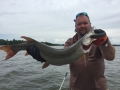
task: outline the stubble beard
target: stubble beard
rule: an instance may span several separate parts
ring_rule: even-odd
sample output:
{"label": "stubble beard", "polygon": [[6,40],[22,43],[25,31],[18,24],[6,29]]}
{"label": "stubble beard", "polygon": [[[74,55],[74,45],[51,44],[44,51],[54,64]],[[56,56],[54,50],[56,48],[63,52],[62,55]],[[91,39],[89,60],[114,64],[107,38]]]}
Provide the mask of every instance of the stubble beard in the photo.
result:
{"label": "stubble beard", "polygon": [[82,37],[89,31],[87,29],[83,29],[84,31],[84,32],[83,34],[81,30],[77,31],[78,34]]}
{"label": "stubble beard", "polygon": [[78,34],[83,37],[83,36],[88,32],[84,33],[79,32]]}

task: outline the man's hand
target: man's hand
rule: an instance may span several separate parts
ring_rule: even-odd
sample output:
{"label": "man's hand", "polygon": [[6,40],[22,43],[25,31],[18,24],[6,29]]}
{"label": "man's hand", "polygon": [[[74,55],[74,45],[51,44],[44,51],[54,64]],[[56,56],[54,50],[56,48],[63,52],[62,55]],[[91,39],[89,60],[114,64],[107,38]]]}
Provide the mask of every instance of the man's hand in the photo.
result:
{"label": "man's hand", "polygon": [[26,49],[27,53],[32,56],[32,57],[38,61],[45,62],[47,61],[40,56],[40,52],[38,48],[34,45],[33,46]]}
{"label": "man's hand", "polygon": [[95,34],[90,36],[92,38],[96,38],[95,42],[94,40],[93,43],[96,45],[102,45],[106,44],[106,43],[108,39],[108,38],[105,31],[101,29],[96,29],[94,30]]}

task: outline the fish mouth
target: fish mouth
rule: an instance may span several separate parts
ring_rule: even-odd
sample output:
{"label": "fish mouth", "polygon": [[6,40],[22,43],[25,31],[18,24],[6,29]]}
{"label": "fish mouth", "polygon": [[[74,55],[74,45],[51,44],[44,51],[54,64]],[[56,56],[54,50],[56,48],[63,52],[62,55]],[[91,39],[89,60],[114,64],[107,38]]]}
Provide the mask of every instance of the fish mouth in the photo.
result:
{"label": "fish mouth", "polygon": [[88,50],[90,48],[91,44],[87,45],[83,45],[83,49],[86,50]]}

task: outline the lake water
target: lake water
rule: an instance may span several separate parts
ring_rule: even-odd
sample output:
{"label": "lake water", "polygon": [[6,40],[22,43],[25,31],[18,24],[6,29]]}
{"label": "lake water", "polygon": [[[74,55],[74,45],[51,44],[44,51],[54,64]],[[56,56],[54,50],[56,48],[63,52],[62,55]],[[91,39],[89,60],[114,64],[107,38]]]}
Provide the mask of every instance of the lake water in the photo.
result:
{"label": "lake water", "polygon": [[[69,81],[69,65],[58,66],[54,66],[50,65],[50,66],[44,69],[41,69],[41,68],[43,64],[35,60],[30,56],[24,56],[25,51],[21,51],[17,53],[18,54],[8,60],[4,60],[6,53],[2,51],[0,51],[0,90],[59,90],[59,88],[61,84],[66,73],[67,71],[68,73],[68,74],[66,78],[62,88],[61,90],[66,90],[66,86],[68,85]],[[108,85],[110,90],[120,90],[120,46],[116,46],[116,56],[114,61],[105,61],[106,66],[105,75],[107,79]],[[54,47],[57,48],[63,48],[61,47]]]}

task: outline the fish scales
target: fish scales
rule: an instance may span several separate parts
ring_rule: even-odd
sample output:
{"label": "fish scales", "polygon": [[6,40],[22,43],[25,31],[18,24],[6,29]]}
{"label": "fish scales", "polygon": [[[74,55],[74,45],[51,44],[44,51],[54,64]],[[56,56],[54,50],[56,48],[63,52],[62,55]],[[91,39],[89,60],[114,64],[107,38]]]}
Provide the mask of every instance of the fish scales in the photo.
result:
{"label": "fish scales", "polygon": [[49,46],[39,42],[31,38],[23,36],[21,37],[27,40],[27,42],[25,43],[14,45],[8,45],[0,47],[0,50],[4,50],[7,54],[6,58],[4,59],[6,60],[14,56],[18,51],[23,50],[27,50],[25,49],[34,45],[38,46],[37,47],[40,51],[41,58],[42,57],[47,61],[45,62],[49,62],[51,64],[58,65],[62,65],[71,63],[77,60],[82,57],[85,53],[86,52],[90,52],[88,51],[90,50],[86,51],[83,49],[83,44],[85,45],[89,45],[96,39],[92,39],[91,40],[90,35],[96,34],[94,32],[94,28],[93,28],[79,40],[74,44],[67,48],[61,49],[59,49],[53,48]]}
{"label": "fish scales", "polygon": [[84,52],[81,52],[82,48],[79,48],[79,49],[71,54],[72,55],[66,56],[68,55],[65,56],[64,54],[60,55],[59,54],[56,58],[55,55],[53,58],[51,55],[51,57],[44,55],[46,54],[41,54],[42,57],[49,62],[55,65],[61,65],[70,63],[78,59],[80,59],[78,58],[84,54]]}

